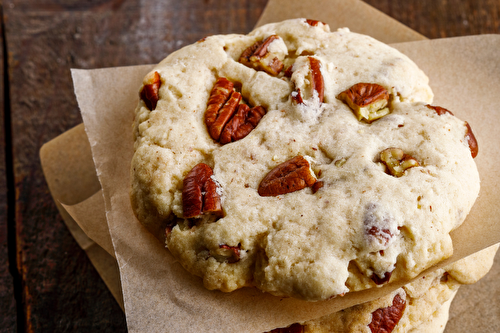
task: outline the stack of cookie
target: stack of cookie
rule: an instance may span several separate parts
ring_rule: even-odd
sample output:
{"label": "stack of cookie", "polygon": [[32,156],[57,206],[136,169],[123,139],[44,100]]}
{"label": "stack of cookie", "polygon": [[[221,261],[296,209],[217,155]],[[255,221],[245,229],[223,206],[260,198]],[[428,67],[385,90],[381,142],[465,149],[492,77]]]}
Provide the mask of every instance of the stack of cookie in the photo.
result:
{"label": "stack of cookie", "polygon": [[[409,281],[433,265],[452,255],[453,247],[449,233],[464,221],[479,193],[479,176],[473,159],[479,152],[472,128],[443,106],[432,105],[433,95],[426,76],[410,59],[394,49],[367,36],[352,33],[346,28],[332,33],[327,24],[313,20],[295,19],[261,27],[247,35],[210,36],[172,54],[145,76],[134,123],[135,151],[131,168],[131,203],[138,220],[162,241],[187,271],[202,278],[206,288],[230,292],[243,287],[255,287],[277,296],[320,301],[398,281]],[[460,284],[475,282],[490,270],[496,246],[417,280],[380,299],[314,320],[275,330],[281,332],[437,332],[444,330],[448,305]]]}

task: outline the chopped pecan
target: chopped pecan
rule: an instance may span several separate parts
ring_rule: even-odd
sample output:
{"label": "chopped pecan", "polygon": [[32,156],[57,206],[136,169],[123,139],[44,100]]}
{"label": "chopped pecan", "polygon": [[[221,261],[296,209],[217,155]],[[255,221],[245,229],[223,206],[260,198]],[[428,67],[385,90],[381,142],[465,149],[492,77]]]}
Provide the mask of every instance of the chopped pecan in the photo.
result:
{"label": "chopped pecan", "polygon": [[[470,126],[466,121],[465,123],[466,129],[466,133],[465,138],[469,146],[471,152],[471,156],[474,158],[477,156],[478,152],[478,146],[477,141],[474,135]],[[426,106],[431,109],[435,110],[438,115],[442,115],[446,113],[448,113],[452,115],[454,115],[452,112],[444,108],[438,106],[434,106],[427,104]]]}
{"label": "chopped pecan", "polygon": [[235,263],[239,261],[240,260],[241,244],[238,244],[238,246],[231,246],[224,244],[220,244],[219,249],[215,251],[211,251],[210,255],[220,262]]}
{"label": "chopped pecan", "polygon": [[212,170],[207,164],[201,163],[195,166],[186,176],[183,181],[182,203],[183,205],[183,214],[185,218],[194,218],[199,217],[204,213],[210,213],[221,216],[222,210],[220,196],[217,190],[217,185],[212,177],[214,172]]}
{"label": "chopped pecan", "polygon": [[293,64],[291,65],[286,69],[284,73],[284,77],[291,78],[293,71]]}
{"label": "chopped pecan", "polygon": [[437,106],[433,106],[429,104],[427,104],[426,107],[430,108],[428,109],[433,109],[438,115],[442,115],[447,113],[451,115],[455,115],[452,112],[444,108]]}
{"label": "chopped pecan", "polygon": [[442,283],[445,283],[449,281],[450,278],[450,274],[448,272],[444,272],[440,279],[441,284]]}
{"label": "chopped pecan", "polygon": [[322,181],[317,181],[312,185],[312,189],[313,193],[315,193],[321,188],[324,186],[324,182]]}
{"label": "chopped pecan", "polygon": [[240,140],[250,133],[257,125],[267,111],[261,106],[257,106],[250,109],[246,104],[240,104],[242,98],[241,94],[233,90],[234,84],[225,78],[221,77],[216,82],[211,92],[205,114],[205,123],[212,139],[224,144]]}
{"label": "chopped pecan", "polygon": [[364,120],[369,123],[370,123],[390,113],[390,109],[387,107],[389,99],[389,92],[381,85],[369,83],[358,83],[338,95],[337,98],[347,104],[353,111],[359,121]]}
{"label": "chopped pecan", "polygon": [[[321,62],[317,58],[311,57],[307,57],[309,62],[309,72],[308,76],[309,88],[307,92],[310,96],[303,96],[303,92],[298,87],[292,94],[292,99],[298,104],[303,104],[305,99],[313,98],[316,92],[319,99],[319,104],[323,103],[324,97],[324,80],[320,70],[321,66]],[[287,70],[287,72],[293,70],[293,66]]]}
{"label": "chopped pecan", "polygon": [[478,153],[478,144],[476,139],[469,124],[466,122],[465,121],[466,129],[467,127],[466,132],[465,139],[467,140],[471,153],[471,155],[474,159],[477,155]]}
{"label": "chopped pecan", "polygon": [[304,326],[298,323],[295,323],[290,326],[285,328],[278,328],[274,329],[268,333],[303,333],[304,331]]}
{"label": "chopped pecan", "polygon": [[388,168],[390,174],[396,177],[400,177],[403,176],[406,170],[413,167],[420,166],[416,159],[409,155],[405,154],[402,149],[398,148],[387,148],[380,153],[380,159]]}
{"label": "chopped pecan", "polygon": [[318,26],[321,22],[321,24],[325,25],[327,24],[321,21],[314,20],[308,19],[306,19],[306,21],[309,25],[314,26]]}
{"label": "chopped pecan", "polygon": [[308,57],[309,59],[311,71],[311,90],[317,92],[321,104],[323,102],[324,94],[324,82],[323,77],[320,70],[321,64],[321,62],[317,59],[313,57]]}
{"label": "chopped pecan", "polygon": [[393,236],[389,229],[381,229],[376,226],[372,226],[371,228],[367,230],[367,233],[372,236],[376,238],[379,242],[385,246],[389,243]]}
{"label": "chopped pecan", "polygon": [[392,270],[391,272],[385,272],[383,277],[379,277],[378,275],[374,273],[370,278],[374,281],[375,284],[380,285],[389,282],[392,274]]}
{"label": "chopped pecan", "polygon": [[249,67],[253,68],[257,70],[262,70],[266,72],[271,75],[275,76],[279,74],[282,70],[284,65],[282,61],[284,58],[285,54],[272,53],[269,49],[270,44],[277,40],[282,40],[279,36],[275,35],[271,35],[263,41],[257,42],[252,45],[245,50],[241,55],[239,59],[239,62]]}
{"label": "chopped pecan", "polygon": [[164,235],[166,240],[170,238],[170,235],[173,229],[177,224],[177,219],[175,218],[173,218],[166,223]]}
{"label": "chopped pecan", "polygon": [[310,164],[304,157],[299,155],[277,166],[269,172],[261,182],[258,189],[259,196],[276,196],[293,192],[300,190],[306,187],[310,187],[317,182],[310,169]]}
{"label": "chopped pecan", "polygon": [[397,293],[393,300],[392,306],[387,307],[378,309],[372,313],[372,322],[368,325],[372,333],[391,333],[401,318],[404,312],[406,305],[406,300],[402,298]]}
{"label": "chopped pecan", "polygon": [[382,250],[388,247],[390,242],[397,232],[397,224],[395,219],[389,210],[385,209],[376,203],[368,203],[365,208],[363,219],[364,229],[371,250],[374,251]]}
{"label": "chopped pecan", "polygon": [[247,136],[257,125],[263,116],[265,115],[266,111],[262,106],[258,106],[251,108],[245,104],[240,104],[237,111],[233,117],[225,126],[220,136],[220,143],[225,144],[239,140]]}
{"label": "chopped pecan", "polygon": [[161,85],[161,79],[159,73],[155,71],[152,75],[145,78],[145,82],[143,87],[140,92],[140,97],[144,102],[149,110],[153,110],[156,108],[157,102],[159,98],[159,89]]}

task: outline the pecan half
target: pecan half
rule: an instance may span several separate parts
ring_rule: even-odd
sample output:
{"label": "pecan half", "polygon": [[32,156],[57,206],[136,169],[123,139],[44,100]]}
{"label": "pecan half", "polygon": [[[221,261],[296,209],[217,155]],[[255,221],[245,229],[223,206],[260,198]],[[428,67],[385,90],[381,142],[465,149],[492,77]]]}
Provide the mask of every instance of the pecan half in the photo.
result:
{"label": "pecan half", "polygon": [[[309,99],[315,96],[316,92],[320,104],[323,103],[324,97],[324,80],[320,70],[321,66],[321,62],[317,58],[311,57],[307,57],[309,64],[309,71],[307,77],[309,84],[307,91],[302,91],[298,87],[292,94],[292,99],[295,103],[299,104],[303,104],[305,99]],[[292,75],[293,67],[286,70],[285,75]],[[307,95],[303,96],[304,92]],[[290,74],[286,74],[289,72],[290,70]]]}
{"label": "pecan half", "polygon": [[284,328],[277,328],[267,333],[303,333],[304,331],[304,326],[298,323],[295,323],[288,327]]}
{"label": "pecan half", "polygon": [[239,140],[247,136],[257,125],[260,121],[262,117],[266,114],[266,110],[262,106],[258,106],[251,108],[245,104],[240,104],[236,112],[231,120],[227,123],[222,132],[220,136],[220,143],[225,144]]}
{"label": "pecan half", "polygon": [[144,102],[149,110],[153,110],[156,108],[157,102],[159,98],[159,89],[161,85],[161,79],[159,73],[155,71],[151,76],[145,78],[145,83],[143,87],[140,92],[140,97]]}
{"label": "pecan half", "polygon": [[246,104],[239,104],[242,100],[241,94],[233,90],[235,85],[224,77],[218,78],[212,90],[207,104],[207,108],[205,114],[205,123],[212,139],[223,144],[233,142],[241,139],[248,135],[257,125],[262,117],[265,115],[266,111],[262,106],[257,106],[250,109]]}
{"label": "pecan half", "polygon": [[218,249],[215,251],[211,251],[210,255],[220,262],[235,263],[239,261],[240,261],[241,244],[238,244],[238,246],[231,246],[224,244],[220,244]]}
{"label": "pecan half", "polygon": [[270,44],[277,40],[282,40],[279,36],[275,35],[271,35],[264,40],[255,43],[244,51],[239,58],[239,62],[249,67],[253,68],[257,70],[262,70],[273,76],[276,76],[280,73],[284,66],[282,61],[284,58],[285,54],[272,53],[269,49]]}
{"label": "pecan half", "polygon": [[299,155],[277,166],[269,172],[261,182],[258,189],[259,196],[276,196],[293,192],[300,190],[306,187],[310,187],[317,182],[310,169],[310,164],[304,157]]}
{"label": "pecan half", "polygon": [[207,164],[201,163],[195,166],[186,176],[183,181],[182,203],[183,205],[183,214],[185,218],[194,218],[199,217],[204,213],[211,213],[217,215],[222,215],[222,210],[220,196],[217,192],[217,185],[213,179],[213,171]]}
{"label": "pecan half", "polygon": [[[466,129],[466,133],[465,138],[469,146],[471,152],[471,156],[474,158],[477,156],[478,152],[478,144],[476,139],[469,124],[465,122]],[[454,115],[452,112],[444,108],[438,106],[434,106],[427,104],[426,106],[431,109],[435,110],[438,115],[442,115],[448,113],[452,115]]]}
{"label": "pecan half", "polygon": [[370,123],[390,113],[390,109],[387,107],[389,99],[389,92],[381,85],[369,83],[358,83],[338,95],[337,98],[347,104],[354,113],[359,121],[364,120],[369,123]]}
{"label": "pecan half", "polygon": [[207,109],[205,113],[205,122],[211,137],[217,142],[224,127],[236,111],[240,101],[241,101],[241,94],[233,90],[234,84],[225,78],[221,77],[216,82],[211,92],[207,105]]}
{"label": "pecan half", "polygon": [[400,177],[403,176],[406,170],[413,167],[420,166],[416,159],[409,155],[405,154],[402,149],[398,148],[387,148],[380,153],[380,159],[388,168],[390,174],[396,177]]}
{"label": "pecan half", "polygon": [[387,307],[378,309],[372,313],[372,322],[368,325],[372,333],[391,333],[396,325],[397,325],[403,314],[406,306],[406,300],[401,298],[398,293],[393,300],[392,306]]}

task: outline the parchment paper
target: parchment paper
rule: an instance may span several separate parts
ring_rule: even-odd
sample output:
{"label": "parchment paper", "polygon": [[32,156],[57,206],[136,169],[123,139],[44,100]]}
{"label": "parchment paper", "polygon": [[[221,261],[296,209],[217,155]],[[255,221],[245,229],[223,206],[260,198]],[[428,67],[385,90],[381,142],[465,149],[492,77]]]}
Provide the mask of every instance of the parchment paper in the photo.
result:
{"label": "parchment paper", "polygon": [[[380,295],[385,287],[374,291],[354,293],[330,301],[310,303],[298,300],[277,298],[249,288],[228,294],[204,289],[200,279],[185,272],[164,247],[137,222],[130,207],[129,192],[129,168],[133,144],[130,128],[142,78],[151,66],[91,70],[72,70],[75,89],[104,194],[108,223],[120,270],[129,331],[164,331],[167,326],[171,331],[235,332],[260,332],[299,321],[314,318]],[[411,56],[430,77],[437,96],[435,104],[449,108],[458,116],[469,121],[479,142],[480,154],[476,160],[483,180],[480,197],[463,226],[453,233],[456,259],[500,241],[499,208],[496,204],[500,196],[495,164],[498,163],[500,132],[496,126],[497,106],[500,93],[500,67],[496,56],[500,41],[500,36],[479,36],[443,40],[425,41],[395,46]]]}
{"label": "parchment paper", "polygon": [[[51,193],[55,200],[57,207],[69,230],[79,245],[84,249],[90,260],[123,310],[123,299],[118,267],[114,254],[106,220],[102,194],[92,158],[90,146],[86,137],[83,126],[80,125],[62,134],[57,138],[42,146],[40,155],[43,171]],[[89,217],[92,224],[96,225],[96,229],[89,233],[80,227],[71,215],[81,220],[81,216]],[[93,238],[102,238],[102,247],[95,242]],[[64,209],[64,202],[73,210],[69,213]],[[81,209],[85,209],[84,214],[78,214]],[[104,215],[104,219],[92,219]]]}

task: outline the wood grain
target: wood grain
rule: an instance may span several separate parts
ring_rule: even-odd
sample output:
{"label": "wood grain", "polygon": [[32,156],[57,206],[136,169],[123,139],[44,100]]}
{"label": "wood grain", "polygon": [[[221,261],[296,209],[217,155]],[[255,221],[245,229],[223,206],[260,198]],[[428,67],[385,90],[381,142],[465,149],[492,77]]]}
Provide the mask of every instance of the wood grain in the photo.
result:
{"label": "wood grain", "polygon": [[385,13],[425,36],[431,39],[480,34],[500,33],[500,2],[496,0],[470,0],[466,1],[460,0],[441,0],[437,1],[427,0],[396,1],[386,0],[365,0],[365,2]]}
{"label": "wood grain", "polygon": [[9,222],[8,205],[8,188],[7,179],[9,171],[7,170],[11,163],[10,158],[7,158],[6,145],[10,143],[5,139],[9,136],[9,127],[8,110],[5,110],[5,105],[8,105],[8,97],[4,92],[5,87],[4,82],[6,78],[4,71],[4,42],[3,19],[1,16],[2,11],[0,7],[0,79],[0,111],[0,206],[0,333],[16,332],[17,326],[16,303],[15,298],[13,278],[9,270],[9,244],[8,235],[10,234],[9,226]]}
{"label": "wood grain", "polygon": [[[93,68],[132,65],[158,62],[171,52],[208,35],[222,33],[248,33],[255,24],[267,1],[235,0],[221,1],[213,0],[155,1],[123,0],[97,0],[90,2],[74,0],[3,0],[9,65],[10,111],[12,140],[0,136],[1,143],[12,145],[13,160],[9,162],[14,174],[15,193],[8,194],[14,203],[15,237],[17,261],[16,266],[20,275],[22,288],[18,296],[22,300],[19,331],[38,332],[125,332],[126,328],[124,315],[90,263],[85,254],[78,246],[64,225],[50,196],[41,170],[38,152],[42,144],[81,122],[73,91],[69,68]],[[367,0],[366,2],[430,38],[448,37],[484,33],[500,33],[500,3],[495,0],[409,0],[405,1]],[[15,330],[16,315],[12,313],[12,288],[0,289],[0,311],[7,310],[3,323]],[[0,203],[6,203],[6,171],[0,167]],[[0,208],[0,235],[5,235],[6,208],[4,204]],[[0,237],[0,252],[2,269],[6,266],[5,239]],[[8,273],[0,269],[0,282],[3,287],[10,284]],[[5,153],[0,145],[0,155]]]}

